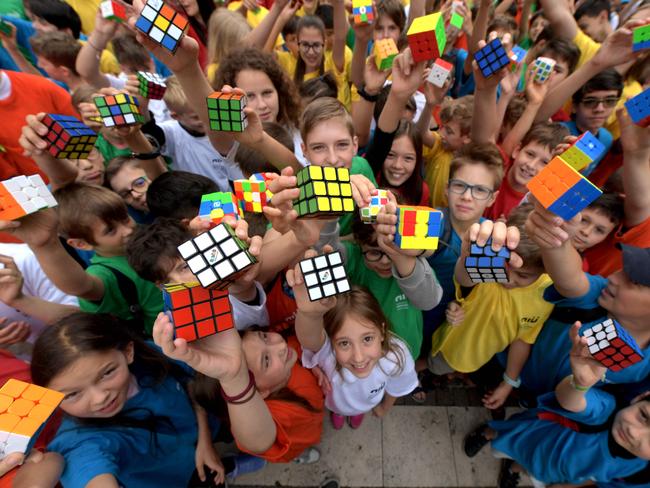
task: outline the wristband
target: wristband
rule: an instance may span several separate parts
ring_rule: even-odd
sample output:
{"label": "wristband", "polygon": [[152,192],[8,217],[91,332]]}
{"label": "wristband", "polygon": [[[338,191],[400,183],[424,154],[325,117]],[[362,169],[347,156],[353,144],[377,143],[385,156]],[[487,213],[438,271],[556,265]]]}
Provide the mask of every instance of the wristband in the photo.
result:
{"label": "wristband", "polygon": [[[233,404],[241,404],[245,403],[249,401],[253,398],[255,391],[255,382],[253,374],[250,370],[248,370],[249,382],[247,386],[242,393],[231,397],[226,394],[222,387],[220,389],[221,395],[224,400],[228,403]],[[244,398],[249,394],[252,389],[254,393],[248,398]]]}
{"label": "wristband", "polygon": [[359,96],[365,100],[372,103],[376,102],[378,99],[379,95],[372,95],[370,94],[365,91],[365,87],[360,88],[362,89],[357,89]]}
{"label": "wristband", "polygon": [[515,380],[511,379],[504,371],[503,376],[503,381],[507,384],[516,389],[520,387],[521,383],[521,379],[519,377]]}
{"label": "wristband", "polygon": [[587,387],[580,385],[578,385],[575,381],[574,375],[572,374],[570,375],[569,376],[569,381],[571,386],[576,390],[580,392],[586,392],[592,387]]}

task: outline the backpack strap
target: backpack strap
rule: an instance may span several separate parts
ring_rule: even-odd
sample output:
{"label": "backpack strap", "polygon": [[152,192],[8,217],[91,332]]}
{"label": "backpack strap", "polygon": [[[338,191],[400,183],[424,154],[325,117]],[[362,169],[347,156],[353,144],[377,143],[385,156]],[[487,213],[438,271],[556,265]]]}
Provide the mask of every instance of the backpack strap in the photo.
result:
{"label": "backpack strap", "polygon": [[143,324],[144,322],[144,313],[140,304],[137,288],[133,280],[116,268],[102,263],[94,263],[95,266],[101,266],[111,271],[117,282],[122,296],[127,303],[129,311],[133,317],[133,320]]}
{"label": "backpack strap", "polygon": [[451,248],[452,226],[450,218],[449,207],[445,207],[440,209],[443,214],[443,231],[439,239],[438,247],[433,254],[429,259],[434,259],[446,248]]}

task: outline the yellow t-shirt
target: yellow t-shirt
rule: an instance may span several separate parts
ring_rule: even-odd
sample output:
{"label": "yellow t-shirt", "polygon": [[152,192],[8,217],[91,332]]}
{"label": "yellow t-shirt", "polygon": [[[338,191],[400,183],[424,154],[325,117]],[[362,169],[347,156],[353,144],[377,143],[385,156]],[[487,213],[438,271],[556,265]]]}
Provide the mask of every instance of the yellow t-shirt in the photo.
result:
{"label": "yellow t-shirt", "polygon": [[[247,14],[246,19],[251,28],[255,28],[259,25],[269,12],[265,7],[259,6],[258,11],[247,10]],[[241,1],[234,1],[229,3],[227,7],[230,11],[235,11],[239,9],[242,3]],[[281,46],[283,42],[280,35],[276,40],[276,47]]]}
{"label": "yellow t-shirt", "polygon": [[462,298],[460,287],[456,282],[456,298],[462,305],[465,315],[464,321],[458,326],[452,326],[445,322],[432,336],[432,356],[440,352],[447,362],[454,370],[462,372],[474,372],[484,365],[496,354],[518,339],[532,345],[554,306],[543,299],[544,290],[553,282],[547,274],[542,274],[534,283],[524,288],[507,289],[497,283],[484,283],[475,286],[467,297]]}
{"label": "yellow t-shirt", "polygon": [[[99,67],[101,72],[105,74],[119,75],[121,71],[120,66],[115,56],[108,49],[104,49],[101,54],[100,59],[100,63]],[[87,41],[78,40],[83,46]]]}
{"label": "yellow t-shirt", "polygon": [[89,35],[93,32],[95,24],[96,15],[102,0],[65,0],[67,4],[68,4],[76,11],[80,18],[82,26],[81,30],[84,34]]}
{"label": "yellow t-shirt", "polygon": [[442,144],[442,141],[438,133],[434,132],[432,134],[435,139],[433,147],[423,146],[423,158],[425,171],[424,178],[430,190],[431,202],[431,206],[436,207],[448,207],[446,191],[446,185],[449,179],[449,174],[451,162],[453,158],[453,153],[445,149]]}

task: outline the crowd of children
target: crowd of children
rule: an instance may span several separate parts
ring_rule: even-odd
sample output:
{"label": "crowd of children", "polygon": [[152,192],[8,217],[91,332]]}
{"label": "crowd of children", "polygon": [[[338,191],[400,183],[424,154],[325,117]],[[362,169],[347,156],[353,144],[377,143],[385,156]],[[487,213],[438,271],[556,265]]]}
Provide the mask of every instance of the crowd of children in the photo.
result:
{"label": "crowd of children", "polygon": [[[650,487],[650,0],[89,0],[10,0],[0,4],[0,180],[40,174],[53,194],[57,205],[16,219],[3,217],[12,197],[0,195],[0,388],[10,377],[63,393],[61,404],[28,452],[12,452],[9,436],[15,412],[0,389],[0,487],[92,487],[217,486],[271,463],[318,463],[323,423],[357,429],[366,415],[386,416],[400,396],[422,404],[430,391],[457,377],[479,388],[494,420],[467,433],[462,448],[471,458],[489,443],[502,462],[498,487],[515,488],[525,472],[536,486]],[[169,284],[188,284],[204,279],[180,251],[188,241],[211,235],[221,228],[245,249],[251,264],[227,284],[227,306],[233,327],[192,341],[182,337],[169,309]],[[602,147],[579,171],[603,192],[575,215],[560,214],[533,192],[539,174],[585,134]],[[350,196],[329,180],[354,206],[346,212],[298,215],[296,204],[305,167],[349,176]],[[218,227],[201,213],[203,195],[232,193],[238,180],[262,181],[272,196],[261,211],[235,211]],[[75,116],[97,135],[93,149],[82,159],[54,157],[48,113]],[[635,363],[620,369],[597,360],[586,329],[609,320],[638,352]],[[437,246],[401,246],[401,208],[436,211],[441,218]],[[138,19],[151,6],[182,16],[189,24],[171,51],[144,33]],[[217,130],[206,100],[214,91],[246,101],[242,131]],[[467,265],[477,248],[508,257],[505,281],[479,283]],[[439,12],[438,53],[423,62],[409,29],[415,20]],[[143,119],[130,124],[106,124],[97,99],[132,95]],[[335,278],[347,277],[338,293],[315,297],[308,267],[325,254]],[[499,42],[510,59],[494,73],[486,73],[475,54]],[[142,71],[164,77],[164,96],[142,90]],[[371,224],[359,212],[380,196],[386,199]],[[236,454],[219,455],[216,442],[235,442]],[[505,402],[522,406],[524,411],[505,419]],[[391,62],[378,46],[395,45]],[[540,60],[551,72],[539,77]]]}

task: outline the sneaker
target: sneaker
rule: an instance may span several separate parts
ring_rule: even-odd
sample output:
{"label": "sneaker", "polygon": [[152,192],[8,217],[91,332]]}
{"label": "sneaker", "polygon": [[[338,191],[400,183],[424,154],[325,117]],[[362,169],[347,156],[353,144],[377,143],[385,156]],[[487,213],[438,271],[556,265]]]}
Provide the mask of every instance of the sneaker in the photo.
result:
{"label": "sneaker", "polygon": [[520,474],[511,470],[514,463],[514,461],[510,459],[503,459],[500,471],[498,481],[498,488],[517,488],[519,484],[520,478]]}
{"label": "sneaker", "polygon": [[319,485],[319,488],[340,488],[340,483],[338,479],[334,477],[330,477],[326,479]]}
{"label": "sneaker", "polygon": [[471,458],[477,455],[480,451],[489,441],[484,434],[487,424],[482,424],[477,428],[466,436],[463,443],[463,448],[466,455]]}
{"label": "sneaker", "polygon": [[345,423],[345,417],[341,415],[331,412],[330,414],[330,418],[334,429],[337,430],[341,430]]}
{"label": "sneaker", "polygon": [[230,482],[239,476],[255,472],[260,470],[266,466],[267,462],[265,459],[247,454],[241,454],[234,456],[234,468],[226,477]]}
{"label": "sneaker", "polygon": [[319,450],[314,447],[309,447],[304,451],[296,458],[292,461],[296,464],[311,464],[315,463],[319,461],[321,455]]}
{"label": "sneaker", "polygon": [[351,428],[354,429],[358,429],[361,425],[363,421],[364,415],[365,414],[359,414],[361,415],[356,415],[348,417],[348,422]]}

